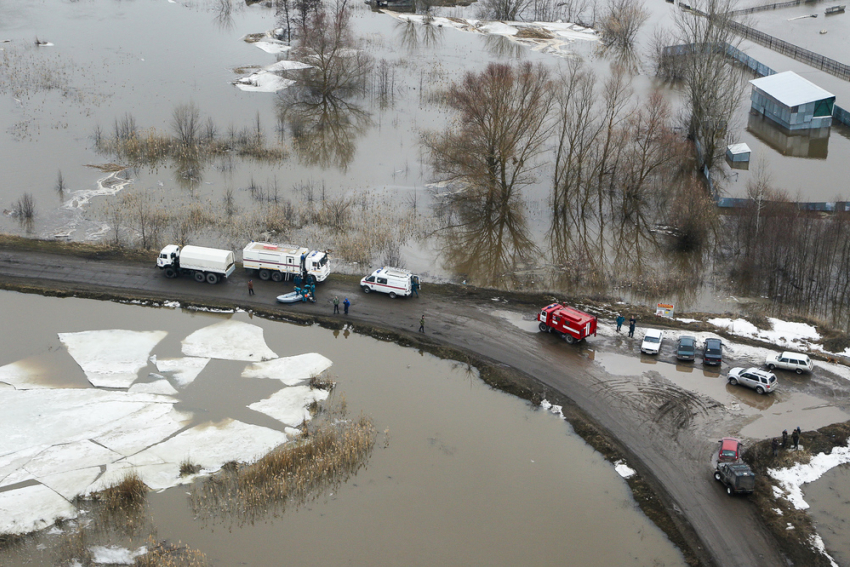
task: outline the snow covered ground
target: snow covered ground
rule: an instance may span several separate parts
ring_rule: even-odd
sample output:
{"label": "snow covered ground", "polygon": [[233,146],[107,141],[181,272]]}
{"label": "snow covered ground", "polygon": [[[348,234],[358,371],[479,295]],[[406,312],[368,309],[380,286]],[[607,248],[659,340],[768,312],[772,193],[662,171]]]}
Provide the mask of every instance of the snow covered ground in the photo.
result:
{"label": "snow covered ground", "polygon": [[[190,481],[193,477],[179,477],[180,462],[188,461],[202,467],[201,475],[212,473],[229,461],[251,462],[298,433],[294,428],[311,418],[307,406],[328,397],[328,392],[295,385],[330,368],[332,361],[314,352],[281,359],[266,345],[261,327],[243,322],[226,320],[192,332],[183,342],[184,358],[159,358],[151,354],[167,334],[163,331],[98,330],[58,334],[69,355],[84,371],[93,388],[45,387],[38,367],[17,362],[0,368],[0,462],[0,534],[18,534],[46,528],[59,518],[68,519],[78,516],[73,499],[108,487],[122,480],[127,473],[134,470],[151,489],[160,490]],[[248,406],[280,421],[282,431],[229,419],[196,424],[193,414],[175,409],[183,388],[201,378],[211,358],[250,362],[242,373],[233,375],[235,389],[244,378],[268,378],[280,381],[281,390]],[[133,562],[129,551],[104,549],[97,552],[105,563]],[[122,561],[106,560],[121,555]],[[149,371],[151,363],[160,374]]]}

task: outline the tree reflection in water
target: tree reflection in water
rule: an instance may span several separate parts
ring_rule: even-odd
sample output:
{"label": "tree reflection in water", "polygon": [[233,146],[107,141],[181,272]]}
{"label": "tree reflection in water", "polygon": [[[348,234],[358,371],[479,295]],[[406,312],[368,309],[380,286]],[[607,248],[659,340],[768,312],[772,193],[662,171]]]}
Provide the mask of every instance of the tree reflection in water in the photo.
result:
{"label": "tree reflection in water", "polygon": [[413,20],[400,20],[395,24],[398,40],[402,47],[409,52],[414,52],[421,48],[429,49],[439,46],[443,39],[444,29],[432,24],[430,19],[427,14],[421,25]]}
{"label": "tree reflection in water", "polygon": [[476,285],[510,288],[522,285],[516,272],[526,267],[538,253],[535,245],[529,236],[523,203],[517,199],[503,196],[496,192],[470,189],[442,196],[437,199],[436,214],[441,221],[442,229],[438,232],[446,269]]}

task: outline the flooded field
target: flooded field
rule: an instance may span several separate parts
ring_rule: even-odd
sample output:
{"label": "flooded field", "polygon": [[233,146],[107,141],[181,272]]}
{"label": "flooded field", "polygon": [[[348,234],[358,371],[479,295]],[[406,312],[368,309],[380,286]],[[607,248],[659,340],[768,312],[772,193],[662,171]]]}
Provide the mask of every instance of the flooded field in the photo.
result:
{"label": "flooded field", "polygon": [[[240,518],[221,514],[199,522],[187,501],[188,485],[148,495],[148,503],[130,531],[112,528],[89,534],[89,546],[115,545],[132,551],[143,545],[150,534],[157,541],[181,542],[204,553],[212,564],[267,565],[285,557],[294,562],[323,565],[334,562],[381,565],[473,562],[497,565],[549,564],[552,557],[566,556],[583,565],[682,565],[681,555],[636,507],[625,482],[609,464],[570,431],[569,426],[557,416],[482,385],[474,369],[352,333],[269,322],[244,313],[215,314],[5,293],[0,294],[0,305],[9,318],[31,321],[6,342],[0,367],[22,360],[47,385],[90,390],[85,374],[57,338],[57,334],[108,329],[168,332],[152,352],[158,362],[180,356],[201,332],[224,322],[259,326],[270,350],[282,357],[316,353],[334,362],[328,374],[337,384],[332,399],[346,401],[348,416],[369,415],[379,433],[375,449],[365,468],[342,485],[320,493],[306,504],[273,512],[249,525]],[[186,426],[229,419],[279,432],[288,431],[280,422],[245,406],[267,397],[280,386],[277,381],[240,378],[247,362],[212,359],[191,383],[182,386],[177,374],[165,373],[179,400],[176,409],[191,416]],[[54,565],[62,532],[74,526],[74,521],[0,551],[2,565]],[[138,372],[138,383],[156,382],[152,361]],[[18,486],[0,487],[0,495]],[[32,317],[33,313],[50,313],[50,317]]]}

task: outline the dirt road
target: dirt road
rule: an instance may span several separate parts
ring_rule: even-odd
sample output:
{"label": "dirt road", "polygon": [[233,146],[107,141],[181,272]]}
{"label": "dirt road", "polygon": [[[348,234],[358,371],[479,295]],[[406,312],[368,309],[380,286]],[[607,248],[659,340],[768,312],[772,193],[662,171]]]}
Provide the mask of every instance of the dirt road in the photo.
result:
{"label": "dirt road", "polygon": [[438,290],[425,285],[420,298],[391,299],[382,294],[362,294],[353,278],[335,278],[318,286],[319,303],[275,307],[275,296],[291,289],[291,285],[254,280],[255,296],[248,297],[247,278],[241,269],[226,282],[213,286],[187,279],[167,280],[154,266],[153,257],[148,264],[109,261],[45,252],[23,251],[0,247],[0,286],[9,289],[31,287],[72,292],[105,293],[182,301],[227,303],[249,309],[253,307],[344,320],[346,315],[332,316],[332,296],[347,297],[353,302],[348,320],[408,333],[418,340],[419,317],[426,315],[425,337],[514,368],[538,380],[541,393],[565,395],[621,445],[630,465],[652,484],[692,549],[689,555],[705,565],[735,566],[778,565],[786,564],[746,498],[729,498],[712,478],[708,462],[724,420],[733,419],[720,404],[711,404],[704,398],[668,384],[637,383],[610,376],[592,360],[594,352],[619,345],[600,336],[581,348],[569,345],[552,335],[530,333],[494,314],[497,309],[533,313],[536,307],[496,298],[499,292],[443,288]]}

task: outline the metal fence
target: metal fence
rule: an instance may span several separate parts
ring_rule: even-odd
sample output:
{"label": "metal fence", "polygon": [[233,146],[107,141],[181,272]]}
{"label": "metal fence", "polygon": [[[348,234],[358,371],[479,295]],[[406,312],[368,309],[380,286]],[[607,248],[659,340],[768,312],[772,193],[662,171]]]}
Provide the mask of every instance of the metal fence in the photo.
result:
{"label": "metal fence", "polygon": [[748,14],[757,12],[766,11],[797,6],[801,4],[813,4],[827,0],[792,0],[789,1],[764,5],[731,11],[726,13],[727,16],[734,16]]}

